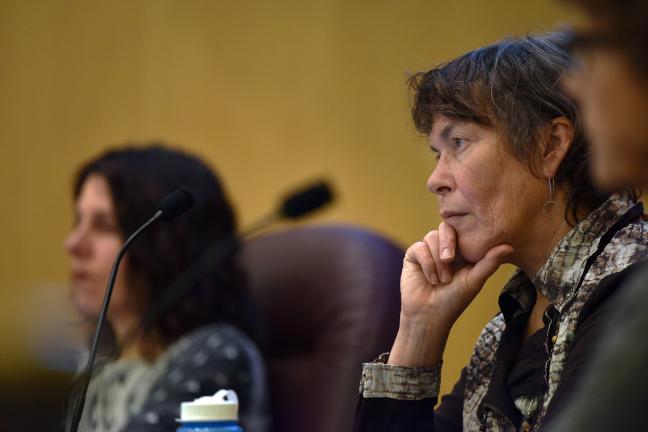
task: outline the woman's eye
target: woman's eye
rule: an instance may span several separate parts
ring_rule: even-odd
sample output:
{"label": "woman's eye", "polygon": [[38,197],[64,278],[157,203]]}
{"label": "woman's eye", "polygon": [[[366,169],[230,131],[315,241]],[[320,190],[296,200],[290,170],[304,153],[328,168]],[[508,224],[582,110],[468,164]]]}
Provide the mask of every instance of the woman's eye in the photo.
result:
{"label": "woman's eye", "polygon": [[117,231],[117,228],[115,224],[110,221],[106,220],[99,220],[95,222],[94,227],[97,231],[107,233],[112,233]]}
{"label": "woman's eye", "polygon": [[453,141],[456,149],[462,149],[466,145],[468,141],[464,138],[456,137],[457,138],[453,138]]}

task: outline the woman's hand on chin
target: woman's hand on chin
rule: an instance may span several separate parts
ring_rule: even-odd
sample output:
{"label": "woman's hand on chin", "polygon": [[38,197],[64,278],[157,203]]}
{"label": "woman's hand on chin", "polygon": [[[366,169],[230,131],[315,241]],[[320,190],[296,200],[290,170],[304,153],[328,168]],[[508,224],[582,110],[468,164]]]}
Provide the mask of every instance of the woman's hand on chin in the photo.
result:
{"label": "woman's hand on chin", "polygon": [[463,261],[457,254],[457,239],[455,230],[448,223],[442,222],[437,230],[430,231],[423,240],[415,243],[406,251],[401,279],[401,308],[400,327],[388,363],[407,366],[429,366],[438,364],[441,360],[446,341],[451,328],[454,323],[482,288],[485,282],[498,268],[513,250],[512,246],[505,244],[497,245],[490,249],[481,260],[473,264]]}

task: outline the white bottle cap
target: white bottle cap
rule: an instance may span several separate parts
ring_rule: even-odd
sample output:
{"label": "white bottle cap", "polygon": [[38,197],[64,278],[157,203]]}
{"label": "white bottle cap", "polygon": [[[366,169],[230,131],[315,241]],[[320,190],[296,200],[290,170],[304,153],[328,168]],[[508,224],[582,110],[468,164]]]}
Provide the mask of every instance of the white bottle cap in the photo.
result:
{"label": "white bottle cap", "polygon": [[181,403],[181,417],[179,420],[183,422],[188,421],[223,421],[225,420],[234,421],[238,420],[238,397],[234,391],[222,389],[212,396],[201,397],[191,402],[185,402]]}

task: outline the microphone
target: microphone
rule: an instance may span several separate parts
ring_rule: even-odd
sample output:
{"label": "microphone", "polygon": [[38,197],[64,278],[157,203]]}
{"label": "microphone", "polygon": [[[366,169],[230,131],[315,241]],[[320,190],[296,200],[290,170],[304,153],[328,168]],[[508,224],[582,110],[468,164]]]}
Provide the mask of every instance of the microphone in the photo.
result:
{"label": "microphone", "polygon": [[305,216],[331,203],[334,198],[334,194],[330,186],[324,181],[319,180],[285,196],[276,210],[268,215],[259,219],[238,235],[234,233],[229,234],[209,247],[193,265],[174,279],[161,294],[156,303],[151,306],[145,315],[138,330],[144,329],[150,326],[186,295],[208,272],[218,271],[218,266],[222,260],[237,251],[241,240],[284,219],[295,220]]}
{"label": "microphone", "polygon": [[156,212],[161,212],[160,220],[171,220],[182,214],[193,206],[195,202],[193,194],[185,187],[181,187],[161,200],[156,209]]}
{"label": "microphone", "polygon": [[194,198],[191,192],[185,187],[181,187],[167,196],[159,203],[153,216],[132,234],[124,243],[118,253],[112,268],[103,302],[97,323],[88,359],[83,378],[82,389],[78,399],[75,405],[70,425],[69,432],[76,432],[79,426],[92,373],[92,370],[95,359],[102,328],[105,321],[118,270],[123,257],[131,244],[139,235],[151,226],[155,222],[159,220],[171,220],[190,209],[194,204]]}
{"label": "microphone", "polygon": [[333,195],[329,186],[324,181],[319,181],[305,188],[287,196],[280,207],[279,213],[284,217],[290,219],[297,219],[323,206],[332,201]]}

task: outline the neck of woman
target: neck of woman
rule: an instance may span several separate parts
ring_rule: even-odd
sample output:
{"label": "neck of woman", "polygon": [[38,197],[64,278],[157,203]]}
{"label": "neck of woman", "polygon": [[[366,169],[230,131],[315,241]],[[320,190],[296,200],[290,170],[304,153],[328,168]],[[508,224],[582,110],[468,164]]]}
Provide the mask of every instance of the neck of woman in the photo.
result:
{"label": "neck of woman", "polygon": [[[530,222],[528,236],[521,245],[516,247],[515,265],[522,269],[532,281],[540,269],[544,266],[552,252],[572,228],[565,219],[566,201],[562,193],[550,212],[541,212]],[[536,289],[536,301],[530,314],[525,331],[524,340],[544,326],[543,315],[550,302],[540,291]]]}
{"label": "neck of woman", "polygon": [[[532,281],[540,269],[546,262],[552,252],[558,244],[571,228],[564,218],[564,210],[556,217],[552,218],[551,222],[547,222],[546,228],[536,239],[535,246],[528,249],[527,253],[519,266]],[[543,316],[546,309],[551,302],[536,288],[536,300],[530,314],[525,331],[524,339],[526,339],[544,326]]]}
{"label": "neck of woman", "polygon": [[165,347],[157,332],[153,330],[144,332],[139,330],[139,323],[140,321],[138,317],[121,317],[118,319],[111,319],[110,323],[113,328],[117,345],[120,349],[116,360],[122,360],[141,359],[152,362],[164,351]]}
{"label": "neck of woman", "polygon": [[566,202],[562,199],[558,199],[549,214],[541,210],[537,216],[529,221],[529,228],[526,236],[514,245],[515,253],[511,263],[523,270],[527,276],[533,281],[537,273],[547,261],[550,255],[564,237],[572,229],[565,219]]}
{"label": "neck of woman", "polygon": [[155,361],[158,357],[164,351],[164,347],[156,338],[139,336],[137,339],[123,347],[118,357],[118,360],[141,359],[151,362]]}

